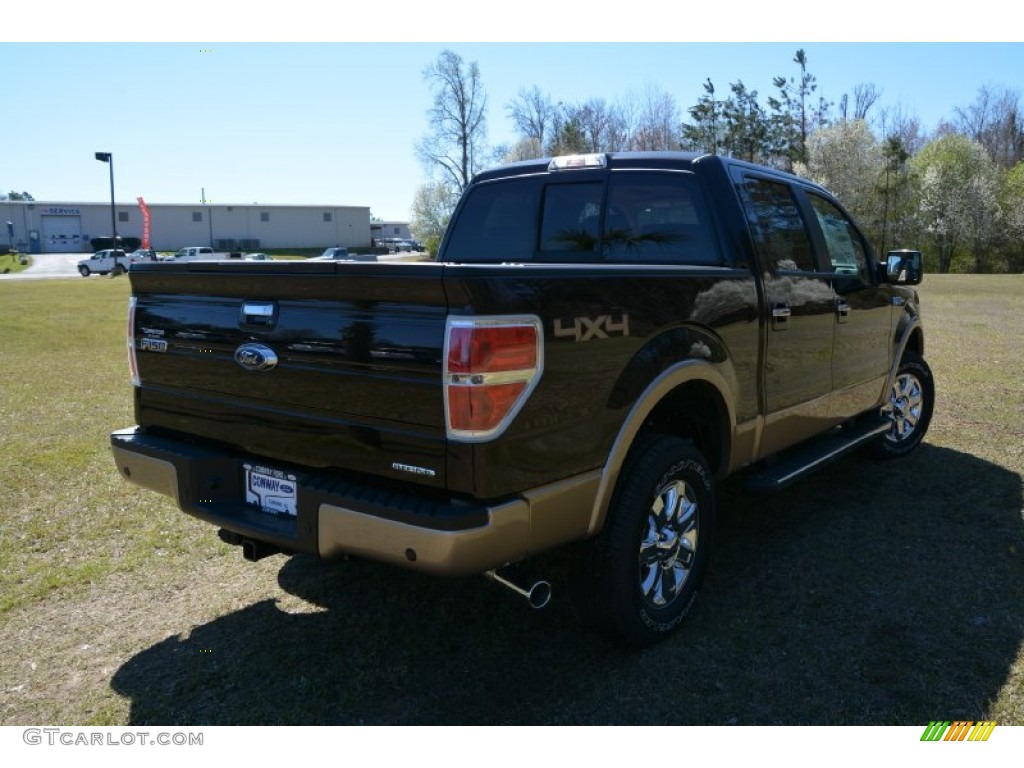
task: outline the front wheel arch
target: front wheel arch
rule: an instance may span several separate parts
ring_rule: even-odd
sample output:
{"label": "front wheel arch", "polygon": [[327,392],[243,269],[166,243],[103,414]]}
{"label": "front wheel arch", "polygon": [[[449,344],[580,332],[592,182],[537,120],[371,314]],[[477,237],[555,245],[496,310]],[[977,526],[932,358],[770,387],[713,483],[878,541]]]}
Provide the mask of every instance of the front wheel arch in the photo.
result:
{"label": "front wheel arch", "polygon": [[890,430],[878,438],[871,446],[872,454],[878,458],[887,459],[905,456],[915,449],[923,440],[933,415],[935,395],[934,379],[930,368],[922,356],[909,348],[903,354],[880,414],[891,421]]}

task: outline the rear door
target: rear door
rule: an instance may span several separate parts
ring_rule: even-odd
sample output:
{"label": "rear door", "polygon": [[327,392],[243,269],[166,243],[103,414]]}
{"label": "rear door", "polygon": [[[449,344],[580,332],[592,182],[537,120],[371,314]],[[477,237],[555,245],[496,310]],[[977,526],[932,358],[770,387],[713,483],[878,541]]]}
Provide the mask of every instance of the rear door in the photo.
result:
{"label": "rear door", "polygon": [[828,427],[830,418],[835,302],[831,271],[820,265],[814,246],[813,231],[793,185],[789,181],[743,169],[738,178],[749,227],[759,259],[765,288],[766,317],[764,391],[765,428],[761,454],[772,454]]}

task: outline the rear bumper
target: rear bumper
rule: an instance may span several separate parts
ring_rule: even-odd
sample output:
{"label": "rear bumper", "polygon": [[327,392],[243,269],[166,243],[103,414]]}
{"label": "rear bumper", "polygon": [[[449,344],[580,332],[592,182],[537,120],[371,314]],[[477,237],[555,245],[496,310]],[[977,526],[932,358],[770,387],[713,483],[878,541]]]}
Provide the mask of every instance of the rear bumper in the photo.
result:
{"label": "rear bumper", "polygon": [[[599,480],[598,473],[565,481],[494,504],[439,501],[407,491],[397,491],[350,480],[344,476],[288,466],[186,440],[152,435],[137,427],[111,433],[111,443],[117,470],[129,481],[172,498],[183,511],[253,541],[269,543],[288,553],[310,553],[325,559],[354,555],[436,574],[459,575],[476,574],[518,560],[553,545],[585,536]],[[244,473],[245,464],[269,465],[296,476],[296,515],[270,514],[245,502]]]}

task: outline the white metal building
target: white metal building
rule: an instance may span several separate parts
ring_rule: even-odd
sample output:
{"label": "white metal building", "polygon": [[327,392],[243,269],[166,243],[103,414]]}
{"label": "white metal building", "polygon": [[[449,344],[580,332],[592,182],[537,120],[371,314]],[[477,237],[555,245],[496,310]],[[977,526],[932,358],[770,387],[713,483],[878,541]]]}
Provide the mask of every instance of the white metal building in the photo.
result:
{"label": "white metal building", "polygon": [[[150,244],[157,250],[172,251],[185,246],[210,245],[219,251],[238,250],[252,251],[280,248],[323,248],[336,245],[357,248],[369,247],[371,238],[370,208],[357,206],[264,205],[260,204],[216,205],[148,204],[150,215]],[[90,238],[110,236],[112,207],[108,203],[0,201],[0,243],[28,253],[91,252]],[[138,204],[117,203],[115,207],[118,236],[143,238],[143,211]]]}

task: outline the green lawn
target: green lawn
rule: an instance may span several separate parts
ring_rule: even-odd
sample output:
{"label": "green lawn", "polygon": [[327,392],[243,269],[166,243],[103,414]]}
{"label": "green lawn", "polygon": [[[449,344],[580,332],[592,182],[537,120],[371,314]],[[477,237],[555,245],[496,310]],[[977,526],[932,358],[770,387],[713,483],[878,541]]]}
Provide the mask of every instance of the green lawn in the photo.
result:
{"label": "green lawn", "polygon": [[31,257],[27,257],[25,263],[22,263],[22,256],[19,254],[0,254],[0,274],[13,273],[19,272],[28,268],[31,264]]}
{"label": "green lawn", "polygon": [[922,288],[927,353],[939,390],[934,420],[925,445],[909,459],[885,464],[854,456],[773,497],[750,496],[735,479],[720,487],[717,556],[690,623],[669,642],[642,652],[625,652],[580,628],[565,597],[570,554],[547,555],[533,566],[555,582],[553,607],[539,613],[482,579],[444,580],[359,561],[324,565],[305,557],[271,557],[253,565],[218,540],[214,528],[189,518],[165,499],[121,481],[108,454],[108,432],[133,423],[124,338],[128,280],[0,281],[0,715],[0,724],[504,724],[925,724],[934,719],[990,720],[1024,726],[1024,493],[1024,354],[1024,276],[927,276]]}

